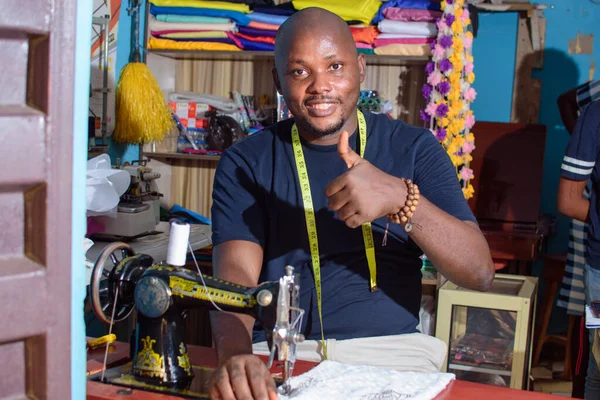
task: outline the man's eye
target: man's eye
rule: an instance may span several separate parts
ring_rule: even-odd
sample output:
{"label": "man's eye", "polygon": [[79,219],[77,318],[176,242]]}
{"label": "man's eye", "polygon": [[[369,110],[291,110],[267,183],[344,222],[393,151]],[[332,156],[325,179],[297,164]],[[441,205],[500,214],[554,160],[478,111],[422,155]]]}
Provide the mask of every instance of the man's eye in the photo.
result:
{"label": "man's eye", "polygon": [[297,69],[292,72],[293,75],[299,76],[304,75],[306,71],[303,69]]}
{"label": "man's eye", "polygon": [[334,70],[338,70],[342,68],[342,64],[338,63],[335,63],[330,67]]}

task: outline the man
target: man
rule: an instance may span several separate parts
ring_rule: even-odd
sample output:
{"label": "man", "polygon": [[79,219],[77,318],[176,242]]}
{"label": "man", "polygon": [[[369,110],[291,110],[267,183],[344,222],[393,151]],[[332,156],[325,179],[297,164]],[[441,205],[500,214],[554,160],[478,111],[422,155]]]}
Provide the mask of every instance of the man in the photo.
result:
{"label": "man", "polygon": [[[283,276],[285,265],[292,265],[301,277],[300,305],[306,312],[302,329],[307,339],[300,347],[300,357],[319,361],[325,357],[338,361],[426,371],[439,370],[447,352],[440,340],[416,332],[421,292],[420,255],[424,253],[444,276],[467,288],[487,290],[493,279],[493,266],[488,247],[463,196],[448,155],[428,130],[412,127],[381,115],[356,113],[359,90],[365,75],[365,56],[359,55],[347,24],[333,13],[312,7],[294,14],[280,27],[276,39],[274,81],[295,119],[283,121],[238,143],[223,154],[215,177],[212,213],[215,275],[248,286]],[[251,352],[266,349],[264,334],[258,326],[253,332],[254,319],[234,314],[215,313],[211,322],[220,366],[212,377],[210,393],[213,398],[277,398],[274,383],[263,362]],[[367,256],[368,240],[372,231],[375,257]]]}
{"label": "man", "polygon": [[[576,300],[571,302],[576,304],[577,285],[573,285],[573,280],[577,278],[578,264],[583,263],[583,271],[586,303],[600,299],[600,224],[598,188],[600,177],[598,159],[600,155],[600,101],[593,101],[593,88],[600,87],[600,81],[585,84],[577,90],[577,103],[583,105],[574,127],[572,135],[566,150],[562,166],[557,198],[559,212],[574,219],[571,228],[572,241],[578,240],[584,248],[584,254],[579,253],[580,249],[574,245],[568,261],[566,277],[571,279],[571,285],[576,286],[567,293]],[[589,399],[600,398],[600,373],[592,351],[590,351],[585,386],[584,398]],[[593,337],[593,329],[589,335],[591,349]],[[564,117],[569,113],[560,113]],[[561,288],[561,296],[565,292]],[[586,191],[586,186],[592,187]]]}

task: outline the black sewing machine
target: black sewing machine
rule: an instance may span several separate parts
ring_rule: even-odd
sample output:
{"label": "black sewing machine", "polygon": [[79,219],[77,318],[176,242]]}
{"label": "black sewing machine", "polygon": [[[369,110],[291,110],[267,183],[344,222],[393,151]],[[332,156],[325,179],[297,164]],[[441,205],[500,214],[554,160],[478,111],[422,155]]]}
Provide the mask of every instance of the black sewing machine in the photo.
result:
{"label": "black sewing machine", "polygon": [[[131,363],[104,371],[97,379],[107,383],[159,392],[166,392],[193,398],[207,398],[205,388],[211,372],[190,364],[186,345],[183,341],[184,333],[183,316],[186,310],[199,307],[251,315],[265,327],[271,350],[268,365],[269,369],[277,354],[278,361],[284,361],[283,381],[278,382],[286,391],[286,384],[293,371],[296,344],[303,341],[304,337],[299,331],[303,312],[298,306],[299,280],[295,277],[293,267],[287,266],[285,275],[277,282],[266,282],[256,287],[245,287],[183,268],[163,263],[157,263],[148,255],[135,253],[127,243],[116,242],[106,247],[99,255],[92,271],[89,293],[92,308],[97,318],[108,324],[125,320],[133,310],[137,311],[136,327],[131,338]],[[197,374],[201,381],[194,383]]]}

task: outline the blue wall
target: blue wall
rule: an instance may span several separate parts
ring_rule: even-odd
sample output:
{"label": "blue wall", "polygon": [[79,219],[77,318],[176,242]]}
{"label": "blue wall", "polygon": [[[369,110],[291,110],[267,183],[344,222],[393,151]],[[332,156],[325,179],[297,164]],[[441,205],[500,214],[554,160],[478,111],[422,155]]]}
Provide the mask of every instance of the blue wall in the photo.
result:
{"label": "blue wall", "polygon": [[516,56],[515,48],[516,44],[518,21],[518,13],[480,13],[479,18],[479,28],[473,44],[473,53],[476,77],[474,87],[478,94],[476,100],[471,106],[477,121],[510,122],[512,98],[512,91],[514,79],[514,68]]}
{"label": "blue wall", "polygon": [[75,84],[73,120],[73,157],[72,198],[71,287],[71,399],[85,399],[86,374],[86,345],[84,317],[83,309],[86,289],[85,278],[84,254],[82,245],[86,230],[86,198],[80,194],[85,193],[88,138],[87,140],[89,94],[88,90],[78,90],[78,88],[88,88],[90,79],[90,51],[92,19],[92,1],[80,1],[77,5],[76,23],[77,28],[75,56]]}
{"label": "blue wall", "polygon": [[[540,123],[547,126],[547,134],[541,207],[541,212],[557,215],[556,196],[561,161],[569,135],[562,124],[556,104],[557,97],[563,92],[588,80],[591,61],[600,67],[600,29],[598,23],[600,19],[600,7],[587,0],[554,0],[544,12],[547,22],[543,69],[533,71],[533,77],[542,80],[542,97],[540,107]],[[477,121],[509,122],[512,103],[513,74],[515,63],[517,23],[517,13],[481,13],[479,31],[473,47],[476,78],[475,85],[478,95],[473,107]],[[595,34],[594,55],[582,55],[568,54],[569,39],[575,39],[578,34]],[[568,219],[559,216],[558,234],[549,240],[548,253],[561,253],[566,252],[568,237]]]}

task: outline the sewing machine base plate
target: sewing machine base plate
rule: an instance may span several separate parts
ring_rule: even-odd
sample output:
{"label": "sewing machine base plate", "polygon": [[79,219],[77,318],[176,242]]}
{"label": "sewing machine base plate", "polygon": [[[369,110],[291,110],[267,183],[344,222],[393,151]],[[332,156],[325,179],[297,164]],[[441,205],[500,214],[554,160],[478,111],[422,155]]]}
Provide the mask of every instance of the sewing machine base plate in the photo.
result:
{"label": "sewing machine base plate", "polygon": [[[132,375],[131,368],[132,364],[129,362],[122,365],[107,369],[104,374],[104,383],[134,389],[179,396],[183,398],[194,399],[209,399],[208,390],[208,383],[215,368],[195,365],[192,366],[195,375],[190,386],[186,389],[179,389],[149,384],[138,380]],[[101,382],[101,372],[87,377],[92,381]],[[274,377],[276,386],[282,385],[282,378]]]}

